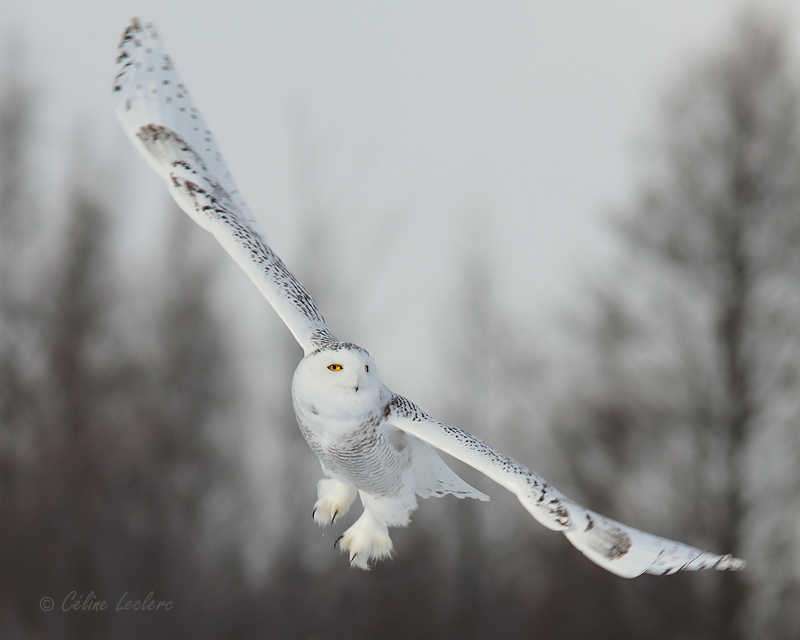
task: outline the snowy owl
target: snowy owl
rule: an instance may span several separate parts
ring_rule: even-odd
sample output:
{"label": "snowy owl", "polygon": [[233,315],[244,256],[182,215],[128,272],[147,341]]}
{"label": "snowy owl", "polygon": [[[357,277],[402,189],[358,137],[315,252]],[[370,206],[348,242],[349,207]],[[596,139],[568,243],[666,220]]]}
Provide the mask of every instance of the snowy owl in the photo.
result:
{"label": "snowy owl", "polygon": [[134,20],[124,33],[119,48],[113,90],[116,112],[127,134],[156,171],[167,181],[168,189],[181,208],[216,239],[256,284],[305,351],[292,379],[292,397],[298,425],[313,452],[318,456],[325,478],[318,482],[318,498],[312,512],[314,521],[323,526],[346,514],[358,496],[364,512],[336,542],[355,568],[367,569],[375,561],[392,556],[393,547],[388,528],[407,526],[420,498],[450,494],[460,498],[489,499],[451,471],[435,450],[442,451],[470,465],[516,495],[527,511],[548,529],[560,531],[589,559],[621,577],[634,577],[644,573],[669,574],[683,570],[741,570],[746,563],[729,555],[721,556],[631,528],[589,510],[563,495],[537,474],[463,430],[438,422],[405,398],[391,392],[380,380],[375,362],[364,348],[335,339],[313,299],[268,245],[256,221],[240,195],[213,138],[177,74],[153,27]]}

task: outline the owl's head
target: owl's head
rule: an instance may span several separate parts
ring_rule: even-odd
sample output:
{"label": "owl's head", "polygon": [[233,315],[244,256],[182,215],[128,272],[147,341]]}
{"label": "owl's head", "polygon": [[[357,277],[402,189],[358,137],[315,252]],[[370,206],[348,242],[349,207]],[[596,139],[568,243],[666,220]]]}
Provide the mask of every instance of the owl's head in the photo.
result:
{"label": "owl's head", "polygon": [[297,367],[293,380],[293,391],[295,398],[312,407],[317,411],[332,415],[339,415],[351,412],[359,415],[367,408],[375,408],[380,400],[382,385],[378,377],[374,361],[366,350],[349,343],[332,343],[313,352],[304,358]]}

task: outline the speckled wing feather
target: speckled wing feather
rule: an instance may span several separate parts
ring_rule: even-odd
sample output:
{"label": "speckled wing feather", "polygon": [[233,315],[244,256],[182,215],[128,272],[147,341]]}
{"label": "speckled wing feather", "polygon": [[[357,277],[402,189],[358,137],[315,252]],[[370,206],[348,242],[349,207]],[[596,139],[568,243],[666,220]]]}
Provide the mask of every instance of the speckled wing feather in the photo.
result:
{"label": "speckled wing feather", "polygon": [[646,573],[661,575],[702,569],[739,570],[744,568],[745,562],[730,555],[719,556],[684,544],[647,533],[617,522],[589,510],[566,497],[541,477],[511,458],[495,450],[465,431],[436,421],[403,397],[394,396],[386,408],[386,419],[397,428],[470,465],[516,495],[525,508],[537,520],[550,529],[563,532],[573,545],[598,565],[622,577],[631,578]]}
{"label": "speckled wing feather", "polygon": [[184,211],[214,236],[245,271],[276,310],[307,354],[325,344],[335,341],[313,299],[269,247],[254,217],[241,197],[211,134],[191,100],[189,93],[177,74],[169,57],[163,53],[159,36],[151,25],[142,27],[135,18],[124,33],[118,49],[117,70],[113,85],[116,111],[126,133],[156,171],[167,180],[170,192]]}

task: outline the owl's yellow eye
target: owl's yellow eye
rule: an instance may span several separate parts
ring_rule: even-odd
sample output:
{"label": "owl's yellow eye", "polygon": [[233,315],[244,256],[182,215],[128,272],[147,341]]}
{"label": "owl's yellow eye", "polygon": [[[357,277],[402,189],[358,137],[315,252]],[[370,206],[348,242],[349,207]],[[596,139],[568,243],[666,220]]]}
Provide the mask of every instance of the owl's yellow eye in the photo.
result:
{"label": "owl's yellow eye", "polygon": [[367,365],[365,365],[365,371],[368,372],[369,372],[369,366]]}
{"label": "owl's yellow eye", "polygon": [[339,371],[343,369],[343,366],[339,364],[329,364],[327,368],[332,371]]}

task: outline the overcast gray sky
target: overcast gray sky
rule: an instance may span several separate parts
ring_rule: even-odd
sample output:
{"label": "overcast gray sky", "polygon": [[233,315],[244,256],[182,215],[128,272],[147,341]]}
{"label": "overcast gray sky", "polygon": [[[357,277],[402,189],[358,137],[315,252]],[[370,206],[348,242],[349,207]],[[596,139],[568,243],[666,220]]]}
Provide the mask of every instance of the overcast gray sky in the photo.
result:
{"label": "overcast gray sky", "polygon": [[[609,207],[626,201],[636,174],[635,141],[652,128],[659,97],[690,59],[721,41],[742,3],[726,0],[490,1],[384,1],[126,0],[6,0],[0,4],[1,27],[27,45],[30,70],[42,79],[45,108],[54,133],[80,119],[105,137],[105,148],[144,168],[135,179],[156,183],[119,133],[109,105],[114,52],[122,30],[134,14],[156,24],[180,72],[217,138],[243,193],[264,224],[269,239],[280,253],[291,246],[292,224],[281,215],[293,201],[292,174],[298,155],[291,129],[305,131],[332,165],[327,198],[379,216],[398,215],[407,229],[389,250],[405,257],[402,267],[385,276],[408,295],[426,281],[425,295],[454,283],[461,253],[480,214],[488,219],[478,227],[505,283],[500,291],[507,306],[534,315],[577,292],[580,279],[600,266],[609,251],[602,220]],[[394,338],[417,335],[429,318],[423,309],[405,318],[402,308],[388,306],[388,313],[402,318],[389,336],[379,328],[356,340],[401,361],[405,349],[389,342]],[[800,2],[762,0],[759,4],[780,11],[795,34],[800,23]],[[358,251],[356,243],[341,252]]]}

